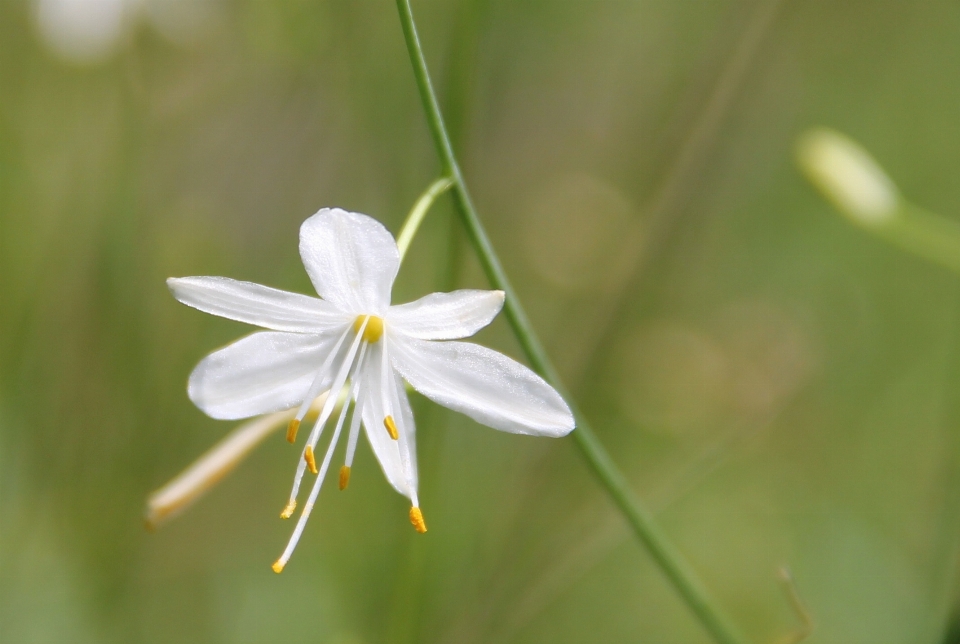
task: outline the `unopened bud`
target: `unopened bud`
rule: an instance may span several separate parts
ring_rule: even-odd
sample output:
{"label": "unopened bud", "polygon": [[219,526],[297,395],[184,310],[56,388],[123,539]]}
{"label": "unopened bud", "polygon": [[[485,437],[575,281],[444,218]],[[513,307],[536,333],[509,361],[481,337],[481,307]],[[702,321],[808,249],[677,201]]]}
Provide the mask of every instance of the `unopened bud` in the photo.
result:
{"label": "unopened bud", "polygon": [[799,165],[810,181],[843,213],[862,225],[873,226],[882,224],[894,216],[899,198],[896,186],[870,154],[857,143],[841,133],[825,128],[817,128],[804,133],[798,144],[797,155]]}

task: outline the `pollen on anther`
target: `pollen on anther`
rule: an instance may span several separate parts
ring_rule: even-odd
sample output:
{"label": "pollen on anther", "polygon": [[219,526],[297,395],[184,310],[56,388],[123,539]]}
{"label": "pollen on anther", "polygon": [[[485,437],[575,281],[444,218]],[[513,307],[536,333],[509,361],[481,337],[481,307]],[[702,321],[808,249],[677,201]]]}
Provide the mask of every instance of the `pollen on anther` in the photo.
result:
{"label": "pollen on anther", "polygon": [[307,445],[304,452],[304,458],[312,474],[317,475],[318,473],[318,469],[316,463],[314,452],[312,446]]}
{"label": "pollen on anther", "polygon": [[384,418],[384,425],[388,432],[390,436],[393,440],[398,440],[399,436],[397,428],[394,419],[389,415]]}
{"label": "pollen on anther", "polygon": [[281,519],[289,519],[292,515],[296,508],[297,504],[296,500],[290,500],[283,510],[280,515]]}
{"label": "pollen on anther", "polygon": [[414,506],[410,508],[409,517],[411,523],[419,534],[425,533],[427,529],[422,513],[419,507]]}
{"label": "pollen on anther", "polygon": [[291,444],[295,442],[299,427],[301,421],[297,419],[291,419],[288,425],[286,436],[286,440]]}
{"label": "pollen on anther", "polygon": [[340,468],[339,477],[339,489],[342,491],[346,489],[349,483],[350,478],[351,470],[350,466],[344,465]]}
{"label": "pollen on anther", "polygon": [[274,572],[278,574],[282,572],[284,568],[285,564],[281,560],[277,560],[277,561],[273,563],[271,567]]}

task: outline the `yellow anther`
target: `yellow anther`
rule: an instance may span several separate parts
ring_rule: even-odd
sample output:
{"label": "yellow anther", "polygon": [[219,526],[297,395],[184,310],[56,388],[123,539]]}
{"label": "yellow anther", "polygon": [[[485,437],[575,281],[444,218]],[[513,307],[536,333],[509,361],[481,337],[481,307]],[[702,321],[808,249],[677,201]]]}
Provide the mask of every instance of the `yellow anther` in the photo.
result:
{"label": "yellow anther", "polygon": [[411,523],[420,534],[425,533],[427,529],[420,507],[412,506],[409,512],[409,518]]}
{"label": "yellow anther", "polygon": [[309,445],[307,445],[304,452],[304,458],[310,470],[314,475],[318,475],[318,471],[315,459],[313,448]]}
{"label": "yellow anther", "polygon": [[278,559],[277,561],[272,564],[272,569],[275,573],[280,574],[283,570],[285,565],[282,561]]}
{"label": "yellow anther", "polygon": [[384,425],[388,432],[390,436],[393,440],[398,440],[399,436],[397,428],[394,419],[389,415],[384,418]]}
{"label": "yellow anther", "polygon": [[283,519],[289,519],[292,515],[296,508],[297,504],[296,500],[290,500],[283,510],[279,516]]}
{"label": "yellow anther", "polygon": [[287,441],[292,444],[295,442],[298,431],[300,424],[300,420],[294,419],[289,421],[286,436]]}
{"label": "yellow anther", "polygon": [[350,478],[351,470],[350,466],[344,465],[340,468],[339,477],[339,489],[342,491],[346,489],[349,483]]}
{"label": "yellow anther", "polygon": [[378,316],[372,316],[360,315],[355,320],[353,324],[353,329],[354,333],[358,333],[365,320],[367,322],[363,335],[363,341],[369,343],[374,343],[378,341],[382,335],[384,326],[383,319]]}

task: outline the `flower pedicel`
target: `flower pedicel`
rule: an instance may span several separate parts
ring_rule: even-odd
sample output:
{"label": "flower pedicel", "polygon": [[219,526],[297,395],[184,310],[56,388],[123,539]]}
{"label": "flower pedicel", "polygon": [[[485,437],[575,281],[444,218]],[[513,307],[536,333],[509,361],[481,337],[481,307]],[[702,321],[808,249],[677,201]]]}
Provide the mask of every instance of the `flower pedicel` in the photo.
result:
{"label": "flower pedicel", "polygon": [[[366,215],[324,208],[301,224],[300,255],[320,299],[221,277],[169,278],[168,286],[179,301],[202,311],[265,328],[205,357],[189,377],[188,396],[206,414],[217,419],[238,419],[296,409],[287,427],[287,438],[292,444],[311,405],[319,406],[319,413],[302,450],[289,500],[281,515],[289,519],[296,507],[301,482],[307,468],[317,476],[287,547],[272,568],[279,573],[288,562],[315,503],[351,408],[345,460],[339,475],[339,489],[346,489],[361,425],[390,485],[411,500],[410,521],[420,533],[427,530],[419,505],[414,420],[403,381],[428,398],[488,426],[512,433],[559,437],[574,429],[574,418],[560,395],[532,370],[499,353],[476,344],[452,341],[472,335],[492,321],[504,303],[502,291],[463,290],[428,295],[412,303],[390,306],[391,289],[401,262],[395,240],[380,223]],[[340,397],[345,398],[319,468],[314,451]]]}

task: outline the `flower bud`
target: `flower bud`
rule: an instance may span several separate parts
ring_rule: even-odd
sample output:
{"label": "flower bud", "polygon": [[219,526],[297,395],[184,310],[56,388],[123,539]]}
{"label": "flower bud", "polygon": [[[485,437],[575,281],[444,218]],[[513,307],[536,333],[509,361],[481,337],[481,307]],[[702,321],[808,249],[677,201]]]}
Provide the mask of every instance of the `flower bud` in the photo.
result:
{"label": "flower bud", "polygon": [[841,133],[825,128],[817,128],[804,133],[798,144],[797,157],[800,167],[809,179],[836,208],[859,224],[869,226],[881,225],[893,217],[897,209],[899,198],[896,186],[870,154],[857,143]]}

